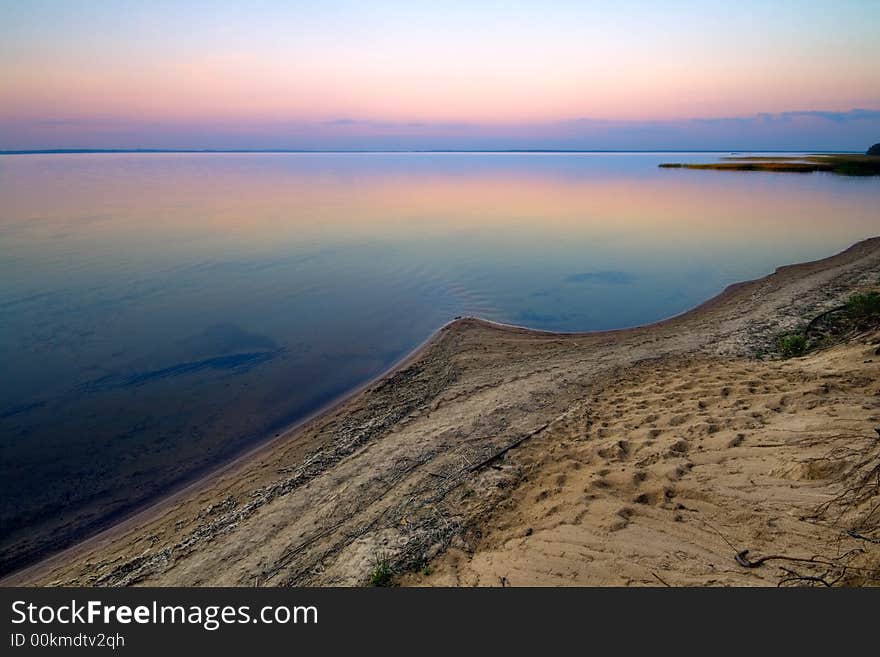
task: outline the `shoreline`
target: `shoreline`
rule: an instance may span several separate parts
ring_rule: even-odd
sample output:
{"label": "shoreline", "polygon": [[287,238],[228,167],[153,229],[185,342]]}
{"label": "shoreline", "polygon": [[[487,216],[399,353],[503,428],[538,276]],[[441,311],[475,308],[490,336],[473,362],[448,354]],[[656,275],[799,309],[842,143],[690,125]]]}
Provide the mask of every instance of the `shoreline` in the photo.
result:
{"label": "shoreline", "polygon": [[[698,149],[680,150],[593,150],[571,149],[535,149],[437,150],[428,149],[408,150],[313,150],[279,149],[275,150],[199,149],[40,149],[32,150],[0,149],[0,155],[63,155],[94,154],[405,154],[409,153],[436,154],[450,153],[455,154],[489,154],[493,153],[508,154],[540,154],[544,153],[575,154],[614,154],[619,153],[632,154],[689,153],[801,153],[806,151],[751,149],[752,150],[728,149],[702,150]],[[840,153],[860,155],[860,151],[821,151],[808,151],[819,154],[831,154]]]}
{"label": "shoreline", "polygon": [[212,480],[233,470],[238,465],[258,456],[265,450],[270,450],[276,442],[286,439],[307,425],[334,411],[368,388],[399,371],[418,358],[447,330],[463,319],[501,330],[556,337],[572,336],[576,337],[620,333],[651,328],[698,311],[738,286],[760,280],[773,273],[763,277],[732,283],[713,296],[694,307],[651,323],[621,328],[590,331],[558,331],[538,329],[471,316],[460,316],[448,321],[436,329],[414,348],[399,358],[381,372],[331,400],[299,419],[246,447],[242,450],[205,468],[191,476],[159,492],[151,498],[113,516],[90,531],[86,530],[64,547],[55,550],[51,544],[24,559],[25,564],[0,575],[0,586],[30,574],[33,570],[62,558],[79,549],[87,549],[129,528],[138,522],[158,513],[187,493],[210,484]]}
{"label": "shoreline", "polygon": [[555,337],[578,337],[620,333],[651,328],[688,315],[728,293],[732,288],[763,279],[771,274],[759,278],[730,284],[718,293],[694,307],[655,322],[628,327],[590,331],[557,331],[538,329],[471,316],[461,316],[448,321],[435,330],[413,349],[402,356],[381,372],[338,396],[294,422],[232,455],[159,492],[152,498],[110,517],[96,529],[85,531],[83,536],[74,538],[69,545],[55,550],[51,544],[32,556],[24,558],[25,564],[0,575],[0,586],[28,576],[42,567],[51,567],[52,563],[80,550],[87,550],[160,512],[183,496],[210,484],[212,480],[229,473],[237,466],[271,449],[276,442],[291,438],[295,432],[331,413],[367,389],[399,371],[418,358],[446,331],[461,321],[470,321],[504,331],[517,332]]}
{"label": "shoreline", "polygon": [[450,320],[434,331],[418,345],[375,376],[343,393],[301,418],[226,459],[207,467],[207,471],[199,473],[180,484],[158,494],[151,499],[127,511],[121,512],[119,517],[110,520],[109,524],[61,549],[53,552],[50,547],[20,568],[16,568],[0,576],[0,586],[16,586],[15,582],[34,574],[73,554],[99,546],[104,541],[111,540],[119,534],[161,512],[187,494],[196,492],[202,487],[210,485],[213,480],[231,473],[242,464],[259,457],[262,452],[271,450],[276,442],[293,438],[292,434],[338,409],[368,388],[380,382],[420,356],[442,333],[458,320]]}
{"label": "shoreline", "polygon": [[[614,349],[627,346],[611,344],[637,336],[648,338],[644,342],[681,339],[682,335],[659,336],[654,334],[710,319],[711,313],[780,278],[804,279],[814,274],[825,273],[877,255],[880,250],[880,237],[858,242],[840,253],[815,261],[778,267],[773,273],[757,279],[732,284],[713,297],[685,312],[644,326],[589,332],[570,333],[542,331],[474,318],[457,318],[437,329],[428,338],[382,373],[351,390],[271,437],[171,493],[153,501],[98,533],[4,576],[0,584],[7,586],[38,581],[87,555],[98,555],[115,550],[122,555],[129,553],[123,539],[150,525],[161,524],[164,517],[185,506],[204,508],[203,499],[214,500],[223,493],[243,488],[236,480],[247,479],[250,473],[257,473],[272,485],[273,479],[265,471],[276,461],[298,468],[326,451],[337,458],[324,469],[309,473],[309,477],[325,477],[348,456],[366,451],[377,438],[371,433],[362,441],[356,441],[352,448],[333,446],[337,436],[325,427],[334,427],[358,412],[368,419],[365,426],[376,420],[370,414],[370,404],[382,389],[391,395],[377,408],[395,418],[381,429],[393,433],[412,416],[419,417],[435,398],[441,397],[458,382],[456,375],[443,382],[432,381],[430,376],[454,366],[456,359],[466,352],[459,344],[476,332],[480,348],[491,349],[488,343],[523,338],[532,342],[528,346],[539,361],[549,344],[559,352],[578,348],[581,341],[592,347],[602,347],[615,357]],[[395,380],[420,368],[420,361],[437,361],[424,379],[419,379],[421,370],[411,375],[431,389],[429,393],[403,406],[406,413],[398,419],[394,396],[405,395],[408,380],[397,384]],[[279,457],[285,450],[302,459],[301,463]],[[477,379],[485,375],[478,362],[472,370]],[[529,376],[529,366],[524,366],[523,376]],[[530,413],[524,412],[521,419],[526,422]],[[255,581],[263,584],[268,580],[257,577]],[[169,542],[174,532],[166,532]],[[628,367],[624,359],[619,366]],[[288,495],[286,489],[277,496]],[[363,427],[353,422],[355,429]],[[312,481],[304,478],[306,486]]]}

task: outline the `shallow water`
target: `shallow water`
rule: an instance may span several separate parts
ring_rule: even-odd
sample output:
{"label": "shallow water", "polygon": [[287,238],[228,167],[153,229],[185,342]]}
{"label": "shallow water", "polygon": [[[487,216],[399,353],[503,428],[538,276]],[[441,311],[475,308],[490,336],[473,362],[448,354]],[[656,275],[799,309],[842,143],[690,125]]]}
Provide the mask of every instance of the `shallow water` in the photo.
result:
{"label": "shallow water", "polygon": [[713,160],[713,154],[437,154],[120,154],[0,156],[0,357],[5,375],[0,381],[1,570],[31,547],[63,542],[260,440],[381,372],[456,315],[470,315],[537,328],[570,331],[625,327],[662,319],[698,304],[733,282],[766,274],[779,265],[827,256],[880,231],[880,180],[830,176],[658,169],[658,162]]}

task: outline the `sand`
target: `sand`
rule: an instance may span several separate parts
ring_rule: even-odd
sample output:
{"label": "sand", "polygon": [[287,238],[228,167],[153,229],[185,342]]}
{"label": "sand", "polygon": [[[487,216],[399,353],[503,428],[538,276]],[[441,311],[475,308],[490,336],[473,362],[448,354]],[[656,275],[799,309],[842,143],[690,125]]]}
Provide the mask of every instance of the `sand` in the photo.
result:
{"label": "sand", "polygon": [[[398,584],[534,585],[775,585],[781,583],[860,583],[875,565],[878,545],[850,533],[870,510],[864,503],[816,509],[833,500],[873,457],[880,420],[876,335],[870,334],[800,359],[757,360],[778,334],[835,305],[854,291],[876,287],[880,270],[880,238],[873,238],[825,260],[782,268],[766,278],[737,285],[691,312],[654,325],[622,331],[574,335],[542,333],[466,318],[451,323],[401,366],[347,401],[163,503],[80,545],[6,579],[4,585],[359,585],[368,583],[378,563],[389,565]],[[734,560],[736,553],[748,549],[747,559],[773,555],[824,560],[830,563],[772,560],[752,569]]]}
{"label": "sand", "polygon": [[[480,521],[451,549],[405,582],[412,584],[497,586],[502,585],[733,586],[819,583],[794,576],[823,576],[825,582],[862,583],[863,569],[873,570],[880,584],[880,546],[848,534],[870,512],[871,500],[838,519],[838,506],[823,514],[821,505],[841,492],[840,483],[861,458],[880,465],[880,440],[873,427],[880,426],[880,336],[880,331],[813,356],[780,362],[733,359],[669,357],[636,366],[597,389],[544,432],[505,459],[504,468],[518,473],[510,495]],[[734,556],[747,548],[751,559],[777,554],[822,561],[817,564],[776,559],[759,568],[742,568]],[[873,505],[880,503],[876,490]]]}

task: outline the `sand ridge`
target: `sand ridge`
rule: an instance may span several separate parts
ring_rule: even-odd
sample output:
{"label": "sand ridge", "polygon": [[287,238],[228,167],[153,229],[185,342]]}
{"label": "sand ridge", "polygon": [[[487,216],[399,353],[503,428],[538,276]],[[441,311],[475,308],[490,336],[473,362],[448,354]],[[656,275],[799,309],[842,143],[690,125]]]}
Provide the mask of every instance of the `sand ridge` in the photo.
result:
{"label": "sand ridge", "polygon": [[[697,367],[688,376],[701,395],[722,388],[711,376],[732,377],[738,367],[749,380],[764,377],[747,362],[779,333],[834,305],[855,289],[876,284],[880,266],[880,239],[873,238],[828,259],[784,268],[763,279],[736,285],[689,313],[644,328],[576,335],[541,333],[464,318],[444,327],[424,350],[353,398],[195,486],[168,503],[71,550],[6,579],[6,584],[132,585],[358,585],[366,583],[378,562],[386,562],[401,576],[443,559],[449,547],[473,551],[475,521],[521,494],[515,462],[549,436],[570,436],[567,459],[586,458],[574,428],[585,426],[587,414],[605,413],[608,386],[635,376],[651,382],[653,367]],[[601,527],[617,540],[629,533],[635,548],[640,515],[668,513],[663,504],[691,506],[665,470],[693,462],[694,479],[712,468],[697,458],[715,452],[715,440],[730,440],[729,432],[748,432],[748,427],[726,426],[726,406],[711,407],[704,416],[685,406],[652,424],[650,405],[687,404],[691,393],[682,388],[679,401],[663,398],[670,392],[657,389],[655,399],[622,396],[620,417],[602,415],[609,426],[591,428],[602,445],[590,458],[607,460],[604,488],[621,491],[618,500],[604,496],[602,483],[583,520],[597,518],[603,504],[611,514]],[[459,582],[495,585],[495,570],[454,570]],[[568,492],[567,480],[587,475],[560,470],[558,487]],[[705,432],[701,451],[698,435],[676,436],[690,428]],[[528,435],[528,439],[496,460],[493,456]],[[748,420],[735,413],[736,422],[770,422],[763,417]],[[642,571],[630,575],[633,584],[647,579]],[[626,583],[617,576],[593,583]],[[529,519],[537,538],[543,525]]]}

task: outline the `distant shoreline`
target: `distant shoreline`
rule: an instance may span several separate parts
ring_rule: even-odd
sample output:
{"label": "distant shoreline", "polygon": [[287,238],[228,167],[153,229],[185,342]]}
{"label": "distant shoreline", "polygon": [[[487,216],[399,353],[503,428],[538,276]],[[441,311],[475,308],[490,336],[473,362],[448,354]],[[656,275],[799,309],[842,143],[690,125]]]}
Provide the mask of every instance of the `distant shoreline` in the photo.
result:
{"label": "distant shoreline", "polygon": [[880,175],[880,157],[872,155],[839,153],[833,154],[816,154],[802,156],[735,156],[723,157],[721,162],[707,163],[660,163],[659,168],[730,171],[747,171],[770,172],[805,173],[824,172],[848,176],[873,176]]}
{"label": "distant shoreline", "polygon": [[603,154],[626,153],[637,154],[660,153],[792,153],[807,152],[821,154],[832,154],[836,153],[857,154],[859,151],[839,150],[817,150],[805,149],[801,150],[753,149],[648,149],[641,150],[599,149],[437,149],[94,149],[90,148],[74,149],[60,149],[20,149],[0,150],[0,155],[63,155],[90,154],[312,154],[373,154],[442,153],[465,154],[518,153]]}

